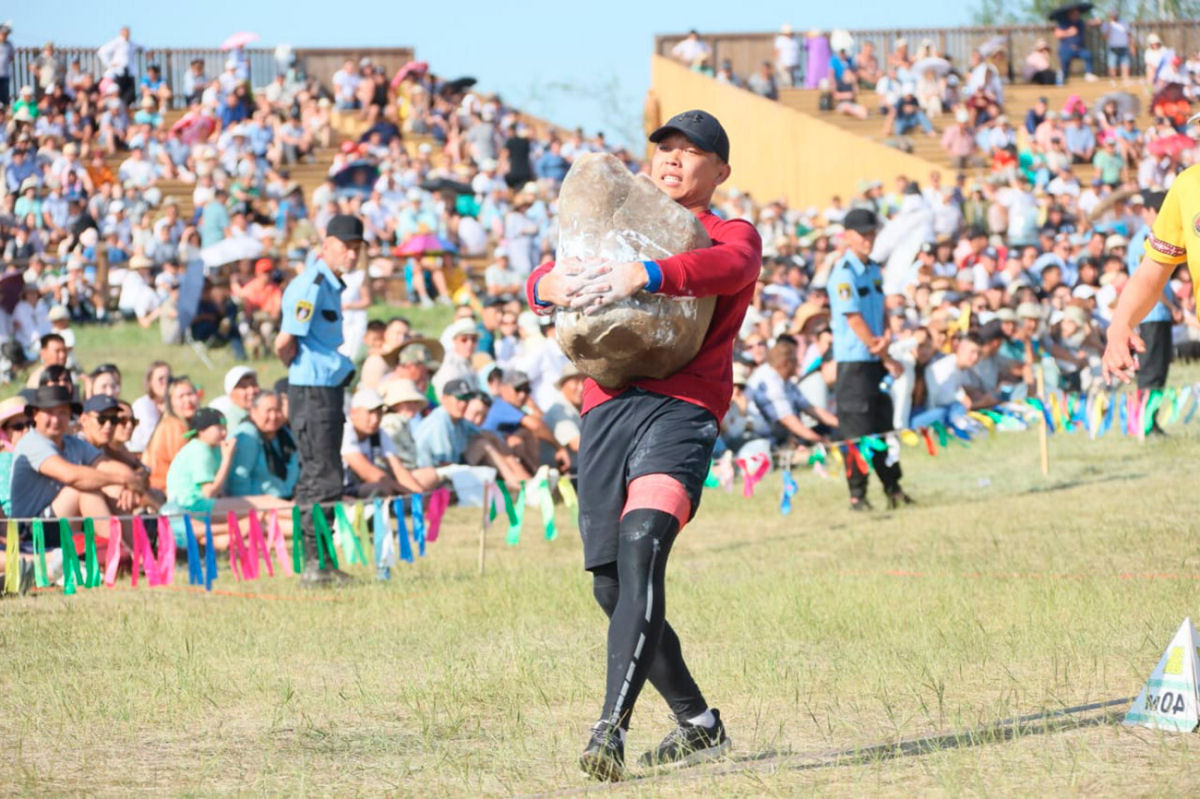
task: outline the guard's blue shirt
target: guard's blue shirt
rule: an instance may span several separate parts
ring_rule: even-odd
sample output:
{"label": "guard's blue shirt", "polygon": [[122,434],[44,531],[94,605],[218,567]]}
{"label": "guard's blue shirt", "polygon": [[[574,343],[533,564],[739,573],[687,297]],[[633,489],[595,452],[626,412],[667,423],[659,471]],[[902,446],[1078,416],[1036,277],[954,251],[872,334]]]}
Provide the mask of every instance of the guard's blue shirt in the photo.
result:
{"label": "guard's blue shirt", "polygon": [[878,362],[879,357],[871,353],[867,346],[849,326],[845,315],[855,313],[860,314],[874,336],[882,335],[884,328],[884,298],[881,269],[874,261],[865,264],[852,253],[847,252],[833,269],[827,284],[830,298],[834,358],[838,362]]}
{"label": "guard's blue shirt", "polygon": [[[1151,228],[1144,224],[1130,240],[1127,252],[1127,269],[1131,278],[1135,273],[1145,253],[1145,241],[1151,234]],[[1155,304],[1142,321],[1147,322],[1171,322],[1171,314],[1169,308],[1161,301]]]}
{"label": "guard's blue shirt", "polygon": [[353,372],[352,361],[337,350],[343,342],[342,323],[341,294],[345,286],[323,261],[316,259],[299,275],[288,284],[282,299],[282,331],[296,337],[298,346],[297,355],[290,365],[288,375],[289,385],[306,386],[341,387]]}

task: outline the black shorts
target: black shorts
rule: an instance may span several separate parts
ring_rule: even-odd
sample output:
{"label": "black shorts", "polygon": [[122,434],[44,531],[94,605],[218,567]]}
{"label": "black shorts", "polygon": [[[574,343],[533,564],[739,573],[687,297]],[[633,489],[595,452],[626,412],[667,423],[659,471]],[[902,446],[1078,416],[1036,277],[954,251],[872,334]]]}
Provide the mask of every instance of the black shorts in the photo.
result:
{"label": "black shorts", "polygon": [[685,401],[635,388],[631,389],[591,410],[583,416],[578,464],[579,525],[584,547],[584,567],[589,570],[616,561],[620,518],[625,504],[627,484],[635,478],[652,474],[664,474],[679,480],[691,498],[691,517],[699,507],[703,485],[708,473],[719,427],[718,422],[708,410]]}

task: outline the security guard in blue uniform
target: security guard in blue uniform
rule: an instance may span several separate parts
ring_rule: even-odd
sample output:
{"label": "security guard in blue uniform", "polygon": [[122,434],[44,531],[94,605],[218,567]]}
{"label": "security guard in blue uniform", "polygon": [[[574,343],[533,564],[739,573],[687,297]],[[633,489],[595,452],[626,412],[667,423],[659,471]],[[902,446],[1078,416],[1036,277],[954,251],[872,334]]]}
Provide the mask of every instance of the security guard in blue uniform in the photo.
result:
{"label": "security guard in blue uniform", "polygon": [[[341,497],[343,480],[340,453],[345,419],[344,394],[355,372],[351,361],[337,350],[343,342],[341,294],[345,287],[340,276],[356,264],[363,244],[363,222],[352,215],[336,215],[330,220],[317,258],[289,283],[283,295],[281,329],[274,342],[274,352],[288,368],[289,417],[299,451],[300,471],[294,498],[301,508],[301,530],[292,533],[303,537],[306,560],[300,583],[311,586],[350,579],[330,566],[320,570],[312,510],[314,503],[332,503]],[[330,512],[320,509],[332,530]]]}
{"label": "security guard in blue uniform", "polygon": [[[887,356],[889,340],[884,333],[884,298],[881,268],[869,258],[880,221],[872,210],[857,208],[847,214],[843,222],[847,251],[831,272],[828,283],[834,356],[837,367],[835,390],[840,433],[847,439],[888,432],[892,429],[893,413],[891,398],[880,386],[889,369],[899,369]],[[889,452],[873,451],[871,464],[883,484],[891,508],[912,502],[900,487],[901,470],[898,461],[889,464]],[[868,476],[852,457],[845,458],[852,510],[870,510],[866,495]]]}
{"label": "security guard in blue uniform", "polygon": [[[1182,313],[1168,286],[1164,291],[1161,299],[1141,321],[1137,330],[1145,345],[1145,351],[1140,355],[1137,373],[1137,385],[1140,390],[1163,389],[1166,385],[1174,347],[1172,332],[1175,315]],[[1127,273],[1132,276],[1140,266],[1146,247],[1146,242],[1150,235],[1165,197],[1165,192],[1145,192],[1141,195],[1144,201],[1142,212],[1144,224],[1129,241],[1126,259]],[[1153,435],[1166,435],[1159,424],[1156,411],[1149,433]]]}

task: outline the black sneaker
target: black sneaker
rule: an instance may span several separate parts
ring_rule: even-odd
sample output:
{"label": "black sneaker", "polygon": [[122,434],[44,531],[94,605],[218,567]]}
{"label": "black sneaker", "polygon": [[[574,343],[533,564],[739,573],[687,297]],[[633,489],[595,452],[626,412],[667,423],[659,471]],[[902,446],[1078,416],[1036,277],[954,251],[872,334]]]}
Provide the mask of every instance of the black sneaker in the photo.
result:
{"label": "black sneaker", "polygon": [[655,750],[644,753],[639,760],[639,765],[650,768],[673,766],[687,766],[718,758],[730,749],[731,745],[717,709],[711,709],[716,720],[713,726],[705,727],[685,722],[679,722],[678,726],[667,735]]}
{"label": "black sneaker", "polygon": [[898,508],[902,505],[907,506],[915,504],[914,500],[902,490],[898,490],[888,495],[888,506],[890,510],[894,510]]}
{"label": "black sneaker", "polygon": [[849,510],[857,512],[868,512],[872,510],[872,507],[866,498],[856,499],[852,498],[849,505]]}
{"label": "black sneaker", "polygon": [[580,758],[580,767],[588,776],[601,781],[619,781],[625,777],[624,758],[624,744],[619,728],[606,721],[599,721],[592,728],[588,744]]}

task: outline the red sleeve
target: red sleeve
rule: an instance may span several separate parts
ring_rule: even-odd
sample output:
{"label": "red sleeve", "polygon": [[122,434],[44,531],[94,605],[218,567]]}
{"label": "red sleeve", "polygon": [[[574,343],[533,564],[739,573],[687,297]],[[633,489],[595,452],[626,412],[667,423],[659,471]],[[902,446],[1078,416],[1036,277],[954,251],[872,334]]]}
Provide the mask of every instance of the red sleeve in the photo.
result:
{"label": "red sleeve", "polygon": [[552,305],[548,306],[540,306],[534,300],[534,290],[537,283],[541,278],[552,270],[555,264],[555,261],[547,261],[534,269],[527,278],[526,289],[526,297],[529,308],[536,314],[543,315],[548,315],[553,312],[554,308]]}
{"label": "red sleeve", "polygon": [[662,271],[663,281],[659,292],[665,295],[699,297],[719,295],[724,296],[734,295],[757,279],[762,268],[761,239],[755,227],[745,220],[732,220],[714,225],[709,231],[713,241],[712,246],[675,255],[657,261]]}

